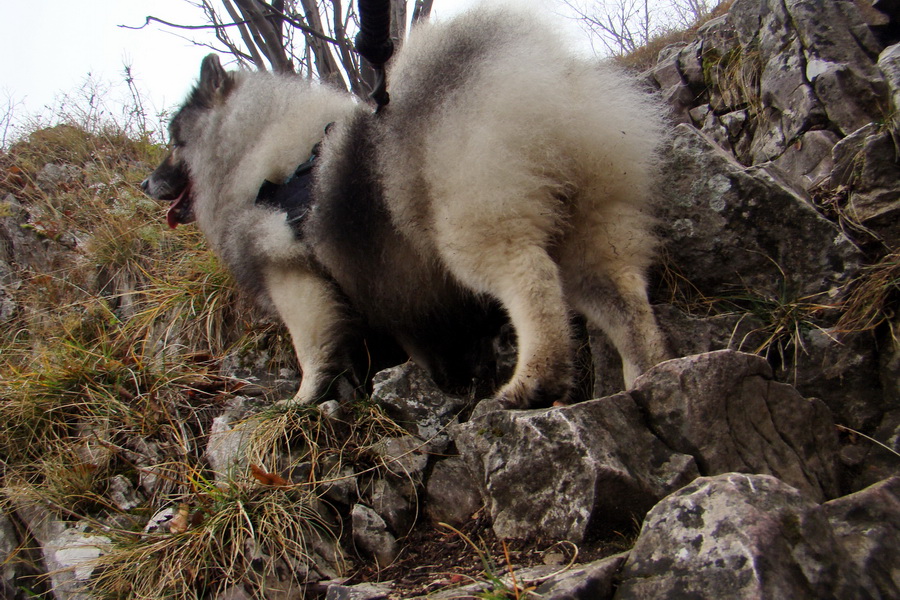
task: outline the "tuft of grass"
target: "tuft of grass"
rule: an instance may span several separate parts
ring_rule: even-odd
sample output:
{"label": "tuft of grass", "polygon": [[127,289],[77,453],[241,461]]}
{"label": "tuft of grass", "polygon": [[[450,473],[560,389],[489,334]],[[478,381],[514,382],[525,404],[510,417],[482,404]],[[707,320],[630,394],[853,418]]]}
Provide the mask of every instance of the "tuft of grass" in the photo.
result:
{"label": "tuft of grass", "polygon": [[900,298],[900,252],[891,252],[883,257],[874,264],[864,267],[861,273],[850,285],[850,292],[841,305],[842,314],[835,327],[838,332],[845,333],[849,332],[872,331],[895,316],[898,298]]}
{"label": "tuft of grass", "polygon": [[[337,533],[323,515],[324,510],[317,497],[302,486],[269,486],[241,483],[217,485],[196,477],[194,493],[179,504],[172,520],[159,532],[110,531],[111,547],[93,564],[97,571],[90,589],[98,598],[194,599],[215,597],[231,586],[248,585],[260,593],[269,588],[278,588],[289,597],[304,597],[306,579],[329,578],[342,573],[343,559],[336,544]],[[318,565],[323,571],[314,577],[312,565]]]}
{"label": "tuft of grass", "polygon": [[759,78],[762,71],[761,57],[759,51],[754,49],[743,49],[736,45],[732,50],[722,55],[714,48],[705,49],[701,58],[704,78],[707,88],[716,92],[721,96],[721,102],[732,110],[747,109],[751,118],[761,113],[762,107],[759,90]]}
{"label": "tuft of grass", "polygon": [[803,339],[807,333],[814,330],[826,331],[824,316],[834,309],[833,305],[816,301],[822,294],[798,298],[788,295],[777,295],[746,292],[719,298],[717,302],[728,312],[747,314],[762,324],[748,332],[738,346],[743,347],[747,339],[761,337],[761,341],[748,351],[763,356],[771,363],[779,367],[786,367],[793,365],[795,374],[799,355],[806,352]]}

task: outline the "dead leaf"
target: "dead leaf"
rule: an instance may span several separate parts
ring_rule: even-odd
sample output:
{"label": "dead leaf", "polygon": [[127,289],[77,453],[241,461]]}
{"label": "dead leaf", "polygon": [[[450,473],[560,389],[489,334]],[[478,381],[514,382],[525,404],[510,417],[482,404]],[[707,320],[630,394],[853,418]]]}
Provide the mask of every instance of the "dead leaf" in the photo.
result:
{"label": "dead leaf", "polygon": [[169,529],[170,533],[177,534],[183,533],[187,531],[189,527],[189,506],[185,503],[179,504],[175,515],[169,523]]}
{"label": "dead leaf", "polygon": [[282,477],[277,474],[267,472],[257,465],[251,464],[250,468],[252,476],[259,482],[262,484],[277,487],[283,487],[290,486],[291,482]]}

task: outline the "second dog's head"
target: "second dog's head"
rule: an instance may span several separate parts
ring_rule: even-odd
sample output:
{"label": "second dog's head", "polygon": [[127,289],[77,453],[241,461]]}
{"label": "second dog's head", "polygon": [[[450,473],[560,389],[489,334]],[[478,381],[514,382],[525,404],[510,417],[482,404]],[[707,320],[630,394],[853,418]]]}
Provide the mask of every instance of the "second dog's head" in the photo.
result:
{"label": "second dog's head", "polygon": [[217,56],[211,53],[202,60],[199,81],[185,103],[172,119],[169,126],[170,150],[159,166],[141,184],[143,191],[152,198],[171,203],[166,216],[167,223],[172,228],[194,221],[193,199],[191,191],[191,175],[188,158],[192,143],[197,141],[200,116],[225,101],[235,84],[234,76],[224,70]]}

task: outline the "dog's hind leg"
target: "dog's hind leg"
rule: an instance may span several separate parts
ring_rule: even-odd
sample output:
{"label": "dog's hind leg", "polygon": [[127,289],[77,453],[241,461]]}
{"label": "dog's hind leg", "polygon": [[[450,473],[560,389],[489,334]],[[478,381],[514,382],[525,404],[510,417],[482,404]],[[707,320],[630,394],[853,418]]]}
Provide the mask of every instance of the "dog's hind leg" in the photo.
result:
{"label": "dog's hind leg", "polygon": [[647,297],[645,280],[642,274],[633,270],[627,269],[613,273],[600,273],[585,271],[578,273],[567,273],[567,287],[568,297],[574,309],[586,316],[590,323],[600,328],[610,339],[622,358],[623,376],[626,388],[630,388],[637,376],[656,364],[669,358],[668,344],[658,326]]}
{"label": "dog's hind leg", "polygon": [[297,270],[273,269],[267,273],[266,281],[269,294],[281,318],[289,330],[302,374],[301,385],[294,397],[285,403],[293,405],[309,404],[349,394],[350,390],[340,388],[354,385],[352,369],[349,359],[342,358],[346,317],[343,313],[343,305],[330,283],[311,273]]}
{"label": "dog's hind leg", "polygon": [[656,241],[648,232],[649,224],[645,215],[639,210],[623,204],[598,208],[594,205],[574,216],[574,228],[560,247],[560,265],[567,298],[573,308],[585,316],[590,324],[601,329],[610,339],[622,358],[625,387],[630,388],[637,376],[656,364],[670,357],[667,341],[658,326],[647,296],[645,271],[652,259]]}
{"label": "dog's hind leg", "polygon": [[516,333],[518,341],[518,360],[512,379],[497,392],[497,398],[504,407],[517,408],[546,405],[556,401],[566,401],[572,385],[572,345],[568,312],[564,301],[558,268],[545,249],[541,232],[525,219],[507,219],[501,222],[468,221],[469,227],[448,227],[446,232],[438,223],[438,247],[448,268],[464,285],[498,300],[507,313]]}

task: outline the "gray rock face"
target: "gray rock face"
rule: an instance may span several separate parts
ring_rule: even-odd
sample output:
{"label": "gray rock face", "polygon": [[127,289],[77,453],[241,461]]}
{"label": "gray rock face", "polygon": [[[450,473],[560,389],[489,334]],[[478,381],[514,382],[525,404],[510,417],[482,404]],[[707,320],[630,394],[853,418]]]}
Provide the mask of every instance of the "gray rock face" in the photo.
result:
{"label": "gray rock face", "polygon": [[676,128],[665,176],[665,202],[662,208],[663,234],[671,260],[700,291],[709,295],[733,292],[735,288],[750,290],[760,295],[778,297],[786,293],[799,298],[833,290],[845,283],[857,272],[862,257],[854,244],[836,227],[817,213],[799,193],[762,168],[745,168],[694,128],[681,124]]}
{"label": "gray rock face", "polygon": [[833,531],[823,510],[796,490],[775,478],[765,475],[724,474],[711,478],[701,478],[665,499],[650,511],[622,572],[615,600],[686,597],[720,598],[868,598],[858,585],[866,576],[852,568],[849,555]]}
{"label": "gray rock face", "polygon": [[896,150],[893,134],[882,126],[872,123],[861,128],[837,143],[833,149],[833,160],[835,167],[831,176],[831,187],[849,189],[849,198],[845,208],[847,215],[880,236],[888,244],[895,247],[900,241],[900,227],[897,223],[900,216],[900,165],[897,161]]}
{"label": "gray rock face", "polygon": [[373,388],[372,399],[385,408],[389,415],[413,434],[429,442],[434,451],[443,452],[449,443],[447,426],[458,421],[457,414],[467,406],[469,400],[442,393],[435,385],[425,371],[413,363],[409,362],[380,372],[373,377]]}
{"label": "gray rock face", "polygon": [[361,504],[356,504],[353,508],[351,514],[353,540],[357,547],[373,556],[379,566],[383,568],[389,565],[396,557],[399,551],[399,546],[394,536],[390,533],[384,520],[373,509]]}
{"label": "gray rock face", "polygon": [[397,536],[401,537],[407,535],[414,525],[417,512],[417,489],[410,481],[396,481],[392,479],[378,479],[373,482],[370,500],[373,509],[386,523]]}
{"label": "gray rock face", "polygon": [[12,194],[8,194],[0,203],[0,284],[14,287],[19,285],[18,270],[31,270],[37,272],[45,272],[52,267],[54,261],[47,240],[41,240],[33,231],[29,231],[26,227],[29,217],[28,213],[19,201]]}
{"label": "gray rock face", "polygon": [[426,487],[426,513],[431,520],[438,523],[447,523],[451,525],[458,526],[470,520],[474,514],[483,506],[480,490],[464,461],[457,457],[452,457],[436,463],[433,468]]}
{"label": "gray rock face", "polygon": [[498,536],[517,538],[536,536],[580,540],[591,532],[612,530],[625,526],[662,496],[684,485],[699,473],[711,475],[735,471],[776,475],[818,502],[838,495],[837,439],[830,413],[821,401],[803,398],[790,386],[773,381],[770,365],[759,356],[725,350],[664,362],[638,378],[632,391],[576,405],[546,410],[489,412],[455,428],[454,437],[461,455],[479,483]]}
{"label": "gray rock face", "polygon": [[838,495],[838,481],[835,462],[837,439],[830,413],[821,401],[805,399],[790,386],[773,381],[771,369],[765,359],[755,355],[725,350],[664,362],[636,380],[632,395],[647,416],[651,429],[670,449],[693,456],[702,474],[712,475],[734,471],[774,475],[799,489],[816,502]]}
{"label": "gray rock face", "polygon": [[398,437],[385,437],[372,446],[372,451],[379,459],[388,472],[401,479],[411,481],[418,484],[424,481],[424,472],[427,467],[430,448],[426,442],[412,435]]}
{"label": "gray rock face", "polygon": [[829,130],[812,130],[804,133],[789,147],[787,151],[773,161],[774,165],[783,173],[799,182],[803,190],[810,190],[823,183],[830,180],[834,167],[832,149],[839,140],[838,136]]}
{"label": "gray rock face", "polygon": [[453,432],[457,447],[481,485],[497,536],[512,538],[542,537],[579,541],[592,531],[628,527],[631,520],[644,514],[657,500],[691,480],[698,474],[692,457],[672,452],[646,429],[634,401],[625,393],[606,398],[548,410],[492,412],[461,425]]}
{"label": "gray rock face", "polygon": [[878,117],[887,85],[872,60],[881,49],[866,26],[856,6],[848,0],[737,0],[728,14],[737,32],[743,53],[755,53],[762,67],[759,79],[760,120],[752,144],[751,157],[756,164],[780,156],[801,134],[830,122],[846,135]]}
{"label": "gray rock face", "polygon": [[869,577],[859,582],[872,598],[900,598],[900,477],[894,477],[859,492],[825,503],[823,509],[838,539],[847,551],[851,563],[859,573],[865,573]]}
{"label": "gray rock face", "polygon": [[801,340],[804,350],[799,352],[792,363],[784,366],[775,374],[779,381],[789,381],[804,396],[820,398],[830,409],[836,423],[861,431],[871,431],[878,423],[885,411],[890,408],[890,402],[882,399],[882,383],[879,379],[878,359],[873,337],[868,333],[846,334],[826,329],[813,329],[802,333]]}
{"label": "gray rock face", "polygon": [[612,597],[614,579],[627,557],[627,553],[621,553],[567,571],[544,582],[537,588],[536,592],[544,600],[598,600]]}
{"label": "gray rock face", "polygon": [[894,110],[894,128],[898,125],[896,110],[900,105],[900,44],[895,44],[883,50],[878,58],[877,65],[881,71],[889,88],[890,100],[890,105]]}

